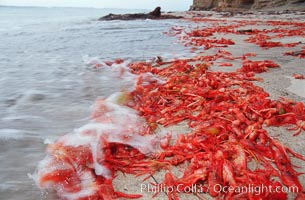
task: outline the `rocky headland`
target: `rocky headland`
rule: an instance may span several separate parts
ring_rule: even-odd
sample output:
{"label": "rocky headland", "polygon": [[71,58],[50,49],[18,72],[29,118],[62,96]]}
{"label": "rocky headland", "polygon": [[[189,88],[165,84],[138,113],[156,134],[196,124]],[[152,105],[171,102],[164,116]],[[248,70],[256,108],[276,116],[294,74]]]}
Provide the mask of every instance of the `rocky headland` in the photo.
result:
{"label": "rocky headland", "polygon": [[305,1],[303,0],[194,0],[190,10],[196,11],[203,10],[214,10],[221,11],[252,10],[292,10],[305,11]]}

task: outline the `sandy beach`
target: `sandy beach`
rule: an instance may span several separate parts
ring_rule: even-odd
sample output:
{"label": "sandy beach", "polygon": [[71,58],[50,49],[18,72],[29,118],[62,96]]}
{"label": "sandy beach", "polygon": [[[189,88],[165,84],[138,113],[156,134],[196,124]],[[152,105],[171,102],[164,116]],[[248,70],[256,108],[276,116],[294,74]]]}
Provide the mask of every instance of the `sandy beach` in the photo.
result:
{"label": "sandy beach", "polygon": [[[192,12],[176,13],[176,15],[182,15],[188,18],[190,27],[175,27],[167,33],[172,37],[177,37],[178,41],[188,46],[193,46],[193,50],[197,55],[193,58],[188,58],[187,63],[194,66],[199,64],[207,64],[209,72],[240,72],[240,68],[248,63],[259,62],[258,66],[265,65],[268,60],[277,67],[269,66],[263,67],[262,71],[258,72],[254,70],[256,80],[253,84],[260,87],[269,94],[270,100],[279,100],[283,97],[289,100],[305,103],[305,79],[301,79],[305,72],[304,59],[300,53],[304,49],[305,43],[305,39],[304,34],[297,34],[305,32],[305,13],[299,12],[276,14],[278,13],[268,14],[261,12],[256,12],[232,15],[226,12],[220,13],[209,11],[201,12]],[[175,166],[171,166],[169,170],[159,169],[151,177],[147,178],[149,172],[142,176],[134,176],[126,173],[116,172],[113,184],[115,191],[119,191],[127,194],[140,194],[144,196],[139,199],[151,199],[156,191],[156,184],[163,183],[165,174],[169,171],[177,177],[181,177],[189,164],[190,160]],[[279,141],[297,153],[305,156],[305,142],[304,126],[300,134],[293,136],[294,131],[287,131],[287,125],[278,127],[262,125],[271,138]],[[165,127],[158,123],[155,133],[160,134],[169,133],[172,134],[172,138],[168,144],[174,145],[179,134],[185,134],[191,132],[186,120],[177,123],[173,123]],[[181,199],[215,199],[205,192],[195,192],[191,190],[186,194],[178,192],[177,196]],[[159,59],[154,63],[149,63],[160,69],[168,67],[175,61],[167,60],[162,60],[162,54]],[[291,157],[293,167],[298,165],[297,172],[305,172],[305,162],[292,156]],[[154,199],[167,199],[167,192],[172,196],[174,191],[161,190]],[[305,186],[305,175],[299,175],[298,179],[304,189]],[[201,31],[199,35],[193,36],[187,34],[196,29]],[[295,199],[297,194],[293,193],[288,193],[287,199]],[[254,37],[260,34],[267,38],[266,40]],[[209,32],[205,29],[213,30],[214,27],[219,32]],[[209,60],[204,60],[209,56],[214,56],[214,58]],[[299,199],[303,199],[302,192],[299,192]],[[251,168],[253,163],[249,162],[247,167]],[[199,36],[204,33],[208,34],[205,36]],[[295,78],[298,74],[301,78]],[[224,27],[218,30],[217,27]],[[223,195],[218,197],[222,199]],[[202,41],[203,45],[199,45]],[[175,199],[175,195],[171,197]],[[252,43],[250,40],[252,36]]]}
{"label": "sandy beach", "polygon": [[[239,57],[246,53],[255,53],[257,56],[250,58],[254,60],[271,60],[280,65],[280,68],[270,69],[266,72],[260,74],[256,74],[256,77],[262,78],[262,82],[254,82],[254,84],[259,86],[269,93],[271,99],[276,99],[283,97],[305,103],[305,80],[293,78],[293,74],[305,74],[305,70],[304,59],[296,57],[282,55],[288,51],[298,51],[305,43],[305,38],[302,36],[297,36],[285,37],[277,39],[273,39],[274,42],[291,43],[301,43],[294,47],[278,47],[267,49],[243,41],[250,36],[244,35],[227,34],[221,33],[216,33],[211,38],[219,38],[223,37],[227,39],[232,39],[236,44],[223,48],[212,48],[198,53],[198,55],[213,55],[220,49],[230,52],[233,57]],[[221,13],[210,11],[200,11],[196,12],[176,13],[188,17],[202,17],[205,19],[220,20],[220,25],[226,25],[234,23],[235,21],[252,20],[258,20],[264,23],[252,25],[247,25],[238,29],[243,30],[259,29],[259,30],[275,28],[264,24],[265,21],[270,20],[301,22],[305,22],[305,13],[300,12],[285,14],[266,14],[258,12],[250,14],[238,14],[232,17],[228,17],[228,12]],[[143,194],[143,199],[151,199],[155,188],[150,183],[163,182],[165,171],[154,173],[154,179],[151,178],[143,182],[143,177],[136,178],[130,175],[124,175],[120,174],[114,181],[114,185],[116,189],[126,193]],[[305,139],[304,130],[299,136],[292,136],[293,132],[287,131],[285,127],[267,127],[268,133],[273,137],[279,139],[282,143],[300,154],[305,155]],[[234,71],[242,65],[242,60],[227,60],[222,58],[214,62],[211,66],[211,71]],[[170,132],[174,135],[188,132],[189,130],[185,123],[165,128],[166,131]],[[179,199],[213,199],[210,195],[205,194],[200,197],[193,194],[188,194],[178,193]],[[300,167],[297,171],[305,172],[305,163],[292,157],[292,163]],[[167,199],[166,192],[161,192],[153,199]],[[172,170],[178,177],[181,176],[181,165]],[[219,67],[218,63],[227,62],[234,64],[230,67]],[[305,176],[300,174],[299,179],[304,188],[305,186]],[[295,194],[289,194],[288,199],[294,199]],[[208,26],[213,26],[209,22],[205,22]]]}

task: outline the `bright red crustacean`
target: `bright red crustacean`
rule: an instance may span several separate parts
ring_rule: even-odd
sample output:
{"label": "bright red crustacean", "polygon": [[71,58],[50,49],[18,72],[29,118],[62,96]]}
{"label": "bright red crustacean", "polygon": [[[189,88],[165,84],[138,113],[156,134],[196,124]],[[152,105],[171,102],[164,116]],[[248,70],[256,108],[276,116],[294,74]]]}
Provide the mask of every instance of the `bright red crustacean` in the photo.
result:
{"label": "bright red crustacean", "polygon": [[296,79],[305,79],[305,75],[301,74],[295,74],[292,76]]}
{"label": "bright red crustacean", "polygon": [[[247,37],[246,41],[267,49],[275,47],[288,48],[298,45],[298,43],[286,43],[272,41],[272,39],[290,36],[303,36],[305,24],[297,22],[235,20],[233,24],[221,25],[222,20],[214,19],[197,18],[191,20],[197,23],[212,23],[214,26],[199,28],[189,31],[181,27],[174,28],[167,34],[174,35],[184,34],[179,38],[186,44],[198,48],[213,49],[214,53],[187,59],[178,59],[166,62],[160,57],[150,62],[142,62],[130,63],[124,70],[136,75],[135,88],[117,103],[123,106],[134,109],[148,124],[135,136],[146,136],[158,132],[159,128],[184,123],[189,129],[188,133],[182,132],[172,137],[168,134],[159,138],[159,150],[151,154],[142,153],[137,145],[132,146],[127,143],[139,127],[122,128],[119,141],[109,142],[106,136],[93,140],[99,142],[88,145],[68,145],[58,141],[48,146],[49,162],[42,169],[52,169],[39,174],[41,186],[50,187],[57,190],[59,196],[64,199],[70,194],[81,194],[81,191],[87,191],[89,195],[73,198],[78,200],[89,199],[141,198],[140,194],[125,194],[114,190],[112,182],[118,172],[132,174],[137,176],[144,175],[148,178],[160,170],[168,170],[158,187],[164,185],[172,189],[167,194],[169,199],[179,199],[179,192],[193,185],[204,188],[203,192],[217,199],[253,199],[258,200],[287,199],[287,193],[265,191],[259,194],[254,191],[243,192],[236,190],[228,192],[212,190],[216,187],[245,187],[249,185],[257,187],[266,186],[272,189],[279,187],[296,187],[297,199],[303,199],[303,187],[298,179],[299,173],[291,161],[291,156],[305,161],[303,156],[286,147],[269,135],[265,126],[282,126],[291,125],[288,129],[295,130],[295,136],[305,129],[305,110],[303,102],[296,102],[282,98],[272,100],[264,89],[255,85],[253,81],[261,80],[254,75],[280,66],[271,60],[249,60],[249,57],[258,56],[254,52],[236,56],[221,49],[236,43],[231,39],[225,38],[227,34],[238,34]],[[115,120],[108,116],[111,109],[105,105],[105,99],[98,99],[91,117],[93,123],[109,124]],[[231,60],[243,61],[241,68],[232,72],[219,72],[210,70],[208,66],[217,61],[223,59],[221,65],[232,66]],[[260,24],[271,26],[281,26],[262,30],[258,29],[242,30],[242,26]],[[103,177],[93,165],[100,165],[109,171],[109,177]],[[95,136],[102,131],[88,129],[81,132],[85,136]],[[177,177],[170,170],[177,165],[183,174]],[[105,62],[107,66],[123,64],[121,59],[114,62]],[[108,130],[105,135],[112,136],[117,133]],[[215,33],[223,33],[223,38],[217,38]],[[285,26],[292,26],[295,30],[290,30]],[[120,77],[125,75],[120,71]]]}

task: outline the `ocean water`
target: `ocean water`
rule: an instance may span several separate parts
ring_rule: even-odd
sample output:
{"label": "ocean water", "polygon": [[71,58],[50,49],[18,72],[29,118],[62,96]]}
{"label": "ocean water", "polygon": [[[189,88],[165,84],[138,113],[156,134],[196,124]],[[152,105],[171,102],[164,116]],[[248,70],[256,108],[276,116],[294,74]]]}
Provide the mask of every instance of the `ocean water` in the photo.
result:
{"label": "ocean water", "polygon": [[184,21],[180,20],[170,20],[156,21],[148,20],[100,22],[96,20],[100,17],[109,13],[122,13],[143,12],[139,10],[131,10],[71,8],[5,7],[0,7],[0,181],[0,199],[13,200],[56,199],[54,194],[40,191],[26,174],[33,173],[38,163],[45,155],[45,139],[53,140],[87,123],[91,107],[97,97],[109,95],[120,90],[123,84],[99,70],[92,69],[89,65],[97,60],[106,61],[118,58],[133,61],[139,61],[148,60],[159,55],[166,58],[186,57],[190,56],[183,45],[176,43],[176,38],[162,34],[172,26],[183,25]]}

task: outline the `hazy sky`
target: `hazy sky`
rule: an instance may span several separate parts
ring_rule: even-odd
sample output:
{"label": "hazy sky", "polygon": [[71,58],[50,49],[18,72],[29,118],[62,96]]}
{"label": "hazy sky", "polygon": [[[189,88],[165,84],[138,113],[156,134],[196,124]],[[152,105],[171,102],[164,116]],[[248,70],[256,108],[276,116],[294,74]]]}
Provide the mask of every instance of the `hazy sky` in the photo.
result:
{"label": "hazy sky", "polygon": [[55,6],[78,7],[88,7],[111,8],[127,8],[148,9],[152,9],[157,6],[161,6],[162,10],[166,11],[173,10],[188,10],[193,0],[0,0],[0,5],[8,5],[31,6]]}

